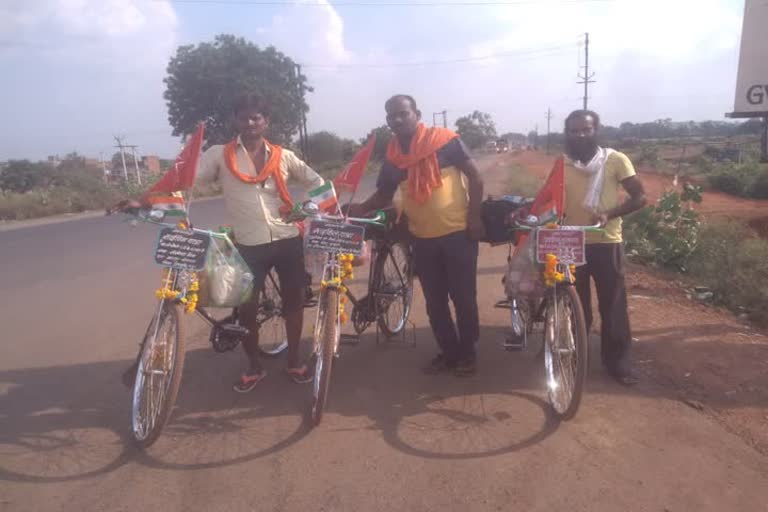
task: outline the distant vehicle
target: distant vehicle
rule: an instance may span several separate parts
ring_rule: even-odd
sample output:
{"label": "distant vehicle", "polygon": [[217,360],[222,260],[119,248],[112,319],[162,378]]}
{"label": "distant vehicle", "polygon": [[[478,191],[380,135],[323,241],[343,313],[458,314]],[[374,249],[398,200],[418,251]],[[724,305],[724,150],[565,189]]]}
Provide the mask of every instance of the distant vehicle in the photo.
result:
{"label": "distant vehicle", "polygon": [[499,139],[495,144],[497,153],[501,153],[508,152],[509,150],[509,146],[508,141],[504,139]]}

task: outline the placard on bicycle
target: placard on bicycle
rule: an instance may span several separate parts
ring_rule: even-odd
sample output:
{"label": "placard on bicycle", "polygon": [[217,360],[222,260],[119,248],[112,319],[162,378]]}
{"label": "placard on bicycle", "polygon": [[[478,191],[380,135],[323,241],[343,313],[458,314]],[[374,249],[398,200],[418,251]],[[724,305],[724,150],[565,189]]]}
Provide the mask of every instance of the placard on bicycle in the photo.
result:
{"label": "placard on bicycle", "polygon": [[547,254],[553,254],[557,257],[559,262],[565,264],[582,265],[586,263],[585,252],[585,232],[580,229],[542,229],[537,230],[536,245],[537,261],[540,263],[545,263]]}
{"label": "placard on bicycle", "polygon": [[305,248],[321,251],[335,253],[350,253],[356,255],[362,255],[363,249],[365,230],[363,226],[333,222],[321,220],[312,220],[305,234]]}
{"label": "placard on bicycle", "polygon": [[180,270],[188,270],[199,271],[205,267],[206,257],[211,240],[210,235],[195,231],[189,231],[170,227],[166,227],[160,231],[155,250],[155,262],[159,265]]}

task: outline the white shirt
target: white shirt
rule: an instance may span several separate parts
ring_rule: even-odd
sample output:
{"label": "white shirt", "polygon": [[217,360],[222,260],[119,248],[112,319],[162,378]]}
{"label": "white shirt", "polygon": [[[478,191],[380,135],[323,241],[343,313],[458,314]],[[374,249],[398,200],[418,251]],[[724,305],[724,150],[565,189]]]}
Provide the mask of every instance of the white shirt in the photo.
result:
{"label": "white shirt", "polygon": [[[218,181],[222,185],[225,204],[238,243],[251,246],[265,244],[278,240],[296,237],[299,233],[296,226],[282,221],[279,210],[283,203],[279,196],[275,180],[272,176],[261,183],[255,184],[243,182],[228,169],[224,156],[224,145],[217,145],[210,148],[201,155],[196,182],[202,184]],[[285,181],[297,180],[309,191],[324,184],[325,180],[290,150],[283,148],[280,164],[280,171]],[[251,176],[257,175],[252,159],[238,136],[237,159],[238,169],[241,173]],[[266,157],[270,156],[268,147]]]}

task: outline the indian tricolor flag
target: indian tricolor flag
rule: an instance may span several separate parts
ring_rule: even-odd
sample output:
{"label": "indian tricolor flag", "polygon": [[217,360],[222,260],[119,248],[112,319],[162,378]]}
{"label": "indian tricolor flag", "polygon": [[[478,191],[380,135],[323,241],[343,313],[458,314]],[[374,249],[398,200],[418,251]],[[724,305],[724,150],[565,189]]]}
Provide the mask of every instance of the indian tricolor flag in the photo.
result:
{"label": "indian tricolor flag", "polygon": [[180,193],[174,193],[170,195],[152,195],[146,198],[149,203],[150,203],[152,210],[157,210],[165,212],[166,215],[173,216],[184,216],[186,213],[185,203],[183,198]]}
{"label": "indian tricolor flag", "polygon": [[314,203],[317,204],[320,209],[324,211],[329,211],[335,209],[337,206],[337,197],[332,181],[327,181],[325,184],[315,189],[308,192],[309,199]]}

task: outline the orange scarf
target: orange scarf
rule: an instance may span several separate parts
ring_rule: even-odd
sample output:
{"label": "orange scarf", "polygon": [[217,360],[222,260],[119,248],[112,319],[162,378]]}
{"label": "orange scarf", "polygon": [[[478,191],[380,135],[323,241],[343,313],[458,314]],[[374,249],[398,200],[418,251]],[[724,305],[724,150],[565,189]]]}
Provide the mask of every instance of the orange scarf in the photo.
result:
{"label": "orange scarf", "polygon": [[420,122],[411,141],[409,153],[403,154],[398,138],[393,136],[388,144],[386,158],[398,168],[405,169],[408,174],[407,181],[407,188],[410,198],[419,203],[425,203],[431,196],[432,190],[442,186],[442,179],[436,151],[455,138],[457,134],[449,129],[437,127],[428,128]]}
{"label": "orange scarf", "polygon": [[227,166],[231,173],[237,178],[246,183],[253,184],[258,184],[262,183],[271,176],[274,176],[280,198],[285,206],[280,208],[281,212],[289,211],[293,208],[293,203],[280,168],[282,152],[282,147],[272,144],[265,140],[265,144],[269,151],[269,157],[260,172],[255,176],[250,176],[239,171],[237,159],[238,139],[236,138],[227,144],[224,149],[224,158]]}

